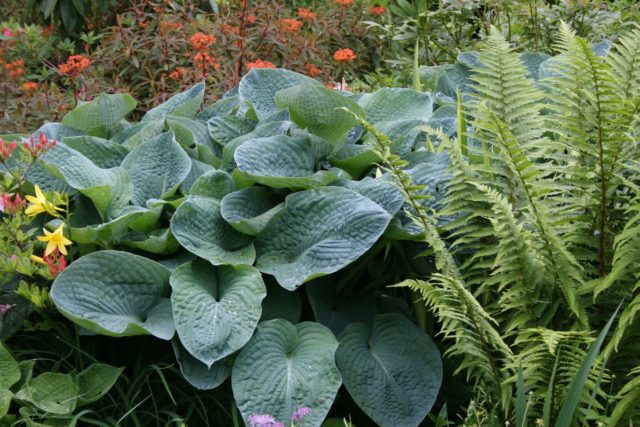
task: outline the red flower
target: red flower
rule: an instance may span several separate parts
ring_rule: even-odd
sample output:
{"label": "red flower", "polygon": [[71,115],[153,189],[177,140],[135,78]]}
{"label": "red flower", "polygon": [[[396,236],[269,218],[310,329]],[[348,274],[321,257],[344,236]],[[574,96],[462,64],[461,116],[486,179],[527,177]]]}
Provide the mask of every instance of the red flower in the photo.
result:
{"label": "red flower", "polygon": [[315,19],[315,15],[310,9],[306,8],[298,8],[297,12],[298,16],[302,19],[309,20],[313,20]]}
{"label": "red flower", "polygon": [[312,64],[307,63],[306,65],[305,63],[305,68],[307,72],[308,75],[314,78],[322,74],[322,70]]}
{"label": "red flower", "polygon": [[340,7],[347,8],[353,4],[354,2],[354,0],[335,0],[335,1]]}
{"label": "red flower", "polygon": [[33,135],[30,138],[29,142],[23,142],[24,147],[31,155],[34,159],[38,157],[45,152],[55,147],[56,143],[56,140],[49,140],[42,132],[39,136],[37,144],[35,141]]}
{"label": "red flower", "polygon": [[189,40],[191,45],[194,50],[202,51],[208,49],[212,44],[216,42],[216,38],[212,35],[208,35],[203,33],[198,32],[191,36]]}
{"label": "red flower", "polygon": [[58,70],[61,74],[66,75],[70,77],[77,77],[81,73],[89,66],[91,62],[89,58],[87,58],[82,55],[73,55],[68,58],[67,62],[58,66]]}
{"label": "red flower", "polygon": [[255,23],[257,19],[256,16],[251,14],[246,16],[246,21],[250,24],[251,24]]}
{"label": "red flower", "polygon": [[6,214],[13,215],[25,208],[26,200],[21,198],[20,194],[16,194],[14,199],[12,201],[12,196],[9,194],[4,194],[0,203],[0,212],[5,212]]}
{"label": "red flower", "polygon": [[53,250],[52,254],[43,256],[43,259],[49,267],[49,271],[52,276],[55,277],[65,269],[67,265],[66,259],[65,259],[64,255],[60,255],[57,248]]}
{"label": "red flower", "polygon": [[180,81],[181,80],[185,77],[186,73],[186,71],[184,67],[178,67],[168,75],[169,79],[176,81]]}
{"label": "red flower", "polygon": [[10,38],[15,36],[15,32],[14,34],[10,29],[7,28],[5,28],[2,30],[2,34],[5,38],[6,37]]}
{"label": "red flower", "polygon": [[375,16],[379,16],[385,13],[385,9],[383,6],[377,5],[375,5],[370,8],[371,15],[372,14]]}
{"label": "red flower", "polygon": [[284,31],[288,33],[299,33],[303,24],[302,22],[295,19],[283,19],[281,22]]}
{"label": "red flower", "polygon": [[203,68],[207,67],[212,66],[216,69],[220,69],[221,65],[214,57],[206,52],[198,52],[192,57],[197,66]]}
{"label": "red flower", "polygon": [[10,62],[5,65],[5,68],[8,72],[10,77],[14,79],[17,79],[24,74],[24,60],[15,60],[17,61]]}
{"label": "red flower", "polygon": [[255,60],[257,61],[247,63],[245,68],[249,71],[254,68],[276,68],[276,67],[273,63],[259,59]]}
{"label": "red flower", "polygon": [[26,92],[30,92],[34,91],[38,88],[38,84],[35,82],[26,82],[21,85],[22,89]]}
{"label": "red flower", "polygon": [[4,142],[1,137],[0,140],[0,158],[2,161],[6,161],[11,155],[15,149],[17,145],[17,143],[15,140],[9,143],[10,142]]}
{"label": "red flower", "polygon": [[342,49],[340,49],[335,52],[333,56],[334,60],[338,62],[347,63],[352,61],[356,59],[356,55],[354,54],[353,50],[346,48]]}

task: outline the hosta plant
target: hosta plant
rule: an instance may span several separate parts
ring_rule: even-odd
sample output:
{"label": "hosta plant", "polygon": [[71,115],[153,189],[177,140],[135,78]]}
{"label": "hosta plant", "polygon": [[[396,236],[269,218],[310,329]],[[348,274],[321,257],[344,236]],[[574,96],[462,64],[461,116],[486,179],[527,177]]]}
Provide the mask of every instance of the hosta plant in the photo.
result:
{"label": "hosta plant", "polygon": [[56,279],[49,294],[58,311],[85,331],[114,337],[149,335],[170,343],[184,378],[197,389],[213,389],[228,381],[242,418],[268,414],[278,421],[290,422],[299,408],[309,408],[304,426],[319,426],[327,416],[342,384],[365,415],[382,426],[419,425],[435,403],[442,380],[443,368],[439,350],[430,337],[424,307],[415,294],[402,289],[389,289],[385,286],[433,271],[429,258],[416,256],[427,249],[405,209],[409,203],[391,173],[376,166],[382,160],[372,132],[365,131],[356,117],[362,117],[395,138],[392,150],[407,158],[407,172],[417,184],[433,183],[422,195],[439,197],[439,183],[447,179],[447,158],[426,148],[423,127],[430,124],[438,106],[430,94],[406,89],[384,89],[375,93],[352,96],[331,90],[310,77],[280,69],[255,69],[245,76],[237,89],[215,104],[203,108],[204,84],[200,83],[147,112],[137,124],[125,120],[137,103],[127,94],[102,95],[68,113],[60,123],[48,123],[35,132],[59,141],[27,176],[45,190],[63,191],[70,195],[68,237],[74,242],[75,260]]}

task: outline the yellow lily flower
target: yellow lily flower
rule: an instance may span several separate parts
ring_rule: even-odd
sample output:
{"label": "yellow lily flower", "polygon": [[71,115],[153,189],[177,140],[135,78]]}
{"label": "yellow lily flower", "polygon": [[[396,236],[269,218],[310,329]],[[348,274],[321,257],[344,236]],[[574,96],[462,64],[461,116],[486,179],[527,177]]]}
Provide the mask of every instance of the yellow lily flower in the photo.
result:
{"label": "yellow lily flower", "polygon": [[51,202],[47,200],[40,188],[36,184],[35,189],[36,197],[28,195],[27,194],[26,199],[31,203],[25,211],[28,216],[33,216],[45,212],[55,217],[60,217],[57,211],[63,211],[63,209],[57,207]]}
{"label": "yellow lily flower", "polygon": [[39,257],[35,255],[30,255],[30,259],[35,262],[40,264],[47,265],[47,264],[42,257]]}
{"label": "yellow lily flower", "polygon": [[54,232],[50,232],[45,229],[43,229],[45,236],[38,236],[38,240],[43,242],[47,242],[47,246],[45,250],[45,256],[50,255],[56,247],[64,256],[68,254],[65,246],[73,243],[64,237],[63,232],[64,223],[62,223]]}

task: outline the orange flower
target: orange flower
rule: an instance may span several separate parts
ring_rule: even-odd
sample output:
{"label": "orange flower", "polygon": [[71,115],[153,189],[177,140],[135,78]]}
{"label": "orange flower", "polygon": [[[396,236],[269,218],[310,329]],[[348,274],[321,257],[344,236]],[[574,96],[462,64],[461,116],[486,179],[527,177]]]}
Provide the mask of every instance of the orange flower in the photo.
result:
{"label": "orange flower", "polygon": [[283,19],[281,22],[283,30],[288,33],[298,33],[300,30],[303,24],[302,22],[295,19]]}
{"label": "orange flower", "polygon": [[354,0],[335,0],[335,1],[340,7],[347,8],[353,4],[354,2]]}
{"label": "orange flower", "polygon": [[257,61],[246,63],[246,68],[248,71],[254,68],[276,68],[276,67],[273,63],[259,59],[255,60]]}
{"label": "orange flower", "polygon": [[216,42],[216,38],[212,35],[209,35],[199,32],[190,37],[189,41],[193,49],[201,51],[208,49],[210,45]]}
{"label": "orange flower", "polygon": [[22,89],[26,92],[30,92],[34,91],[38,88],[38,84],[35,82],[26,82],[21,85]]}
{"label": "orange flower", "polygon": [[307,72],[308,75],[314,78],[322,74],[322,70],[312,64],[307,63],[306,65],[305,63],[305,68]]}
{"label": "orange flower", "polygon": [[178,67],[168,75],[169,79],[176,81],[179,81],[183,79],[186,74],[186,71],[184,67]]}
{"label": "orange flower", "polygon": [[356,59],[356,55],[354,54],[353,50],[346,48],[342,49],[340,49],[335,52],[333,56],[334,60],[338,61],[336,62],[346,63],[350,62]]}
{"label": "orange flower", "polygon": [[89,66],[91,62],[89,58],[87,58],[82,55],[73,55],[68,58],[67,62],[58,66],[58,70],[61,74],[66,75],[70,77],[76,77]]}
{"label": "orange flower", "polygon": [[246,21],[250,24],[251,24],[255,23],[257,19],[256,16],[251,14],[246,16]]}
{"label": "orange flower", "polygon": [[5,69],[6,69],[10,77],[14,79],[17,79],[25,73],[24,68],[24,60],[15,60],[17,61],[10,62],[5,65]]}
{"label": "orange flower", "polygon": [[221,67],[220,63],[214,57],[210,55],[206,52],[198,52],[192,57],[197,66],[202,68],[212,66],[217,70]]}
{"label": "orange flower", "polygon": [[377,5],[375,5],[370,8],[370,10],[371,14],[375,16],[379,16],[385,13],[385,9],[383,6]]}
{"label": "orange flower", "polygon": [[308,20],[313,20],[315,19],[315,15],[310,9],[306,8],[298,8],[297,13],[300,18]]}

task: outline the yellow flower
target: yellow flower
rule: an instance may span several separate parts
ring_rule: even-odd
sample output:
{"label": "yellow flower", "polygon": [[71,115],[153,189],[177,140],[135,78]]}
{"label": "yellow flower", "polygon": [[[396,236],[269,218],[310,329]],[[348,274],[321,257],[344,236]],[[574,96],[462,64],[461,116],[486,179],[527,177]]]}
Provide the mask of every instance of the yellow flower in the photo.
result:
{"label": "yellow flower", "polygon": [[35,255],[30,255],[30,259],[35,262],[40,264],[47,265],[47,264],[42,257],[39,257]]}
{"label": "yellow flower", "polygon": [[62,223],[54,232],[50,232],[43,228],[45,236],[39,236],[38,240],[43,242],[47,242],[47,246],[45,252],[45,256],[50,255],[56,247],[62,255],[67,255],[67,251],[65,245],[70,245],[73,243],[64,237],[63,232],[64,223]]}
{"label": "yellow flower", "polygon": [[42,192],[38,185],[36,185],[35,188],[36,198],[27,194],[26,199],[31,203],[25,212],[27,215],[31,216],[46,212],[55,217],[61,217],[56,211],[63,211],[63,209],[55,206],[52,202],[48,201]]}

